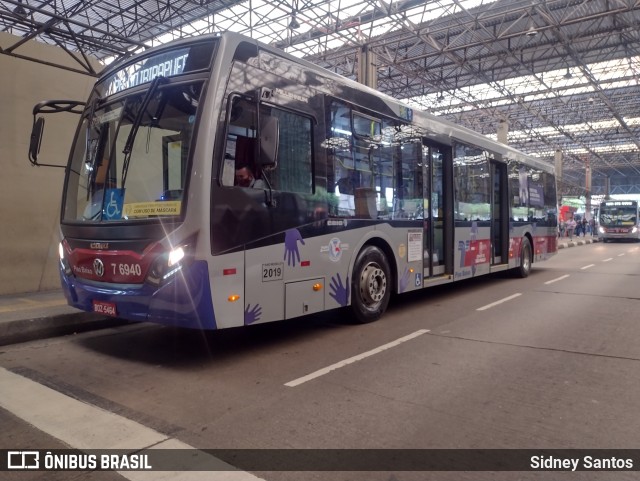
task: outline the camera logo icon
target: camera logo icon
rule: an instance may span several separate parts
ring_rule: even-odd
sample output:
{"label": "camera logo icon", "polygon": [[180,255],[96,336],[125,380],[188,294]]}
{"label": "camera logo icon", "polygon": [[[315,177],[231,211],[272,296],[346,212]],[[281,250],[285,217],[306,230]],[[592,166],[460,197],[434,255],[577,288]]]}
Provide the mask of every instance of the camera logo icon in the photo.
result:
{"label": "camera logo icon", "polygon": [[8,451],[7,456],[7,469],[12,470],[39,469],[39,459],[40,453],[37,451]]}

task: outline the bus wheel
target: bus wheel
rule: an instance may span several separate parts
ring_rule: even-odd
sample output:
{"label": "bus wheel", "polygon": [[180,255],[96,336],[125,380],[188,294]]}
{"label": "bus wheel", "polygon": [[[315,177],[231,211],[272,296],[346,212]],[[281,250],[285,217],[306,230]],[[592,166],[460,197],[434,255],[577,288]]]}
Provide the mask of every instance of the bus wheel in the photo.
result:
{"label": "bus wheel", "polygon": [[389,264],[383,252],[375,246],[367,246],[360,252],[356,261],[352,278],[352,300],[351,307],[358,323],[367,323],[379,319],[385,311],[388,305],[391,293],[391,281]]}
{"label": "bus wheel", "polygon": [[520,266],[516,268],[515,272],[517,277],[522,278],[527,278],[531,271],[532,261],[532,250],[531,245],[529,239],[525,237],[522,243],[520,261]]}

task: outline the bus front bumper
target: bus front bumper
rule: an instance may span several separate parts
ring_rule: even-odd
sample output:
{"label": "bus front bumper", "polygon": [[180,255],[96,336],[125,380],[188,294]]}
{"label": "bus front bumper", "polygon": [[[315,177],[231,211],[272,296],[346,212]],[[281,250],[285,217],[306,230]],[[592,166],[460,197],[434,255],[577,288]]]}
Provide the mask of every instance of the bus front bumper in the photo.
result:
{"label": "bus front bumper", "polygon": [[211,296],[208,268],[206,261],[196,261],[175,275],[167,282],[157,287],[148,283],[134,286],[92,282],[81,279],[73,275],[65,275],[64,271],[60,270],[61,283],[66,298],[69,305],[84,311],[101,313],[133,321],[144,321],[173,326],[206,330],[216,329],[216,325]]}

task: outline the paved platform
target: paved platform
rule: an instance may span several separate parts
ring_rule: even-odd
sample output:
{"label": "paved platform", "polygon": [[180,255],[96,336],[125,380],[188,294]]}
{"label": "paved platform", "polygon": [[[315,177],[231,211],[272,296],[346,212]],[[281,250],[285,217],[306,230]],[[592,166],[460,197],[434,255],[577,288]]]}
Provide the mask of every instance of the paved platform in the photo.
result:
{"label": "paved platform", "polygon": [[594,237],[590,235],[582,237],[575,236],[571,239],[566,237],[559,238],[558,243],[558,248],[560,249],[579,246],[594,243],[599,241],[598,236]]}
{"label": "paved platform", "polygon": [[[61,290],[55,290],[32,293],[25,293],[0,297],[0,346],[41,339],[66,335],[125,324],[129,321],[102,316],[97,314],[84,312],[68,306]],[[598,242],[598,238],[587,237],[561,238],[558,245],[559,249],[574,247]]]}
{"label": "paved platform", "polygon": [[81,311],[67,305],[66,300],[61,290],[30,293],[23,293],[14,295],[0,296],[0,346],[38,339],[74,334],[74,333],[120,325],[128,321],[111,318]]}

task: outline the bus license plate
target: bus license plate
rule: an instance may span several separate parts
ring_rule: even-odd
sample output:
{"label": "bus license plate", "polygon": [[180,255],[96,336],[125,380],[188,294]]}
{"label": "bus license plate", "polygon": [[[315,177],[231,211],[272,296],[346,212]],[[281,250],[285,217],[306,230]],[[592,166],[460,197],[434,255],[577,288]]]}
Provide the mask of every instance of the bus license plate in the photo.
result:
{"label": "bus license plate", "polygon": [[117,316],[116,304],[110,302],[93,300],[93,308],[94,312],[101,314],[112,316]]}

